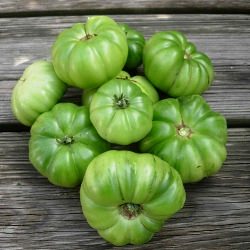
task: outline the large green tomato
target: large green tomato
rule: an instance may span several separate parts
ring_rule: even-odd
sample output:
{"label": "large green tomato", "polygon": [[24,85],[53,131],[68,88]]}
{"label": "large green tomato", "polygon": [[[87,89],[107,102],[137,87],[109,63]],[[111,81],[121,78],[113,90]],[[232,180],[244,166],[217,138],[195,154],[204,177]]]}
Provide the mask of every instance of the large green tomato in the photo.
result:
{"label": "large green tomato", "polygon": [[51,62],[43,61],[37,61],[26,68],[22,76],[19,80],[15,86],[13,90],[11,99],[12,107],[12,111],[16,118],[23,124],[27,126],[31,126],[39,115],[44,112],[49,111],[59,100],[63,95],[66,89],[66,85],[56,75]]}
{"label": "large green tomato", "polygon": [[127,60],[125,65],[125,69],[130,70],[135,69],[139,66],[141,65],[142,61],[143,49],[145,44],[145,40],[143,35],[138,31],[129,26],[130,25],[120,23],[119,25],[126,35],[128,44],[128,55]]}
{"label": "large green tomato", "polygon": [[139,87],[132,83],[127,79],[113,79],[100,87],[94,95],[90,104],[90,119],[100,136],[109,142],[122,145],[127,145],[140,140],[152,129],[153,105],[150,99],[143,93]]}
{"label": "large green tomato", "polygon": [[185,191],[180,177],[177,171],[168,165],[168,163],[153,155],[149,154],[139,154],[128,151],[117,151],[111,150],[96,157],[89,165],[80,190],[81,203],[83,212],[90,226],[96,229],[103,238],[115,245],[120,246],[127,244],[142,244],[150,240],[154,233],[160,230],[163,225],[165,220],[169,218],[183,207],[185,200]]}
{"label": "large green tomato", "polygon": [[154,154],[165,160],[179,172],[184,183],[197,182],[205,177],[210,176],[218,172],[226,158],[226,154],[227,126],[225,118],[218,113],[212,111],[207,103],[201,96],[193,95],[194,96],[181,97],[177,99],[164,99],[155,104],[152,131],[140,142],[140,148],[142,152],[149,152]]}
{"label": "large green tomato", "polygon": [[89,109],[83,106],[79,107],[74,104],[68,103],[61,103],[56,105],[51,111],[41,114],[31,128],[31,137],[29,143],[29,159],[36,169],[44,176],[48,178],[50,182],[56,185],[66,187],[73,187],[79,185],[82,181],[86,168],[92,159],[99,154],[109,149],[109,145],[103,140],[99,136],[89,120]]}
{"label": "large green tomato", "polygon": [[195,45],[187,40],[185,36],[181,33],[176,31],[166,31],[164,32],[159,32],[152,36],[146,43],[143,54],[143,61],[145,74],[150,81],[159,89],[171,96],[175,97],[196,94],[200,94],[206,90],[212,82],[214,77],[213,67],[210,59],[203,53],[197,51]]}
{"label": "large green tomato", "polygon": [[85,89],[86,88],[96,88],[116,76],[121,71],[125,64],[127,58],[128,50],[126,36],[117,23],[111,18],[104,16],[94,16],[89,18],[85,24],[78,23],[60,33],[53,46],[52,53],[52,61],[56,72],[61,79],[70,85]]}

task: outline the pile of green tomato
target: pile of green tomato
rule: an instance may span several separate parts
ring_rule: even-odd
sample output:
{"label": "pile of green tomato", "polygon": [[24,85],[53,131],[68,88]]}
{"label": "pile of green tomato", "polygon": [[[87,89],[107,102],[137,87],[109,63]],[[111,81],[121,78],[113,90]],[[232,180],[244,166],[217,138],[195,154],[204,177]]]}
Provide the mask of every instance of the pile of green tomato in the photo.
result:
{"label": "pile of green tomato", "polygon": [[[127,244],[142,244],[150,240],[155,232],[160,230],[165,220],[171,217],[184,206],[186,195],[183,183],[195,183],[218,172],[226,158],[227,123],[224,117],[212,110],[201,95],[212,83],[214,76],[213,66],[207,55],[197,51],[195,45],[187,40],[183,34],[177,31],[162,31],[156,33],[146,41],[141,33],[125,24],[118,23],[106,16],[94,16],[87,19],[86,24],[78,23],[60,33],[53,44],[51,61],[39,60],[27,67],[12,92],[12,109],[15,116],[23,125],[30,126],[29,159],[34,167],[53,184],[63,187],[80,187],[80,196],[83,214],[90,226],[96,229],[101,237],[118,247]],[[83,89],[82,106],[71,103],[58,103],[66,91],[68,85]],[[143,63],[143,75],[130,76],[129,72],[134,72]]]}

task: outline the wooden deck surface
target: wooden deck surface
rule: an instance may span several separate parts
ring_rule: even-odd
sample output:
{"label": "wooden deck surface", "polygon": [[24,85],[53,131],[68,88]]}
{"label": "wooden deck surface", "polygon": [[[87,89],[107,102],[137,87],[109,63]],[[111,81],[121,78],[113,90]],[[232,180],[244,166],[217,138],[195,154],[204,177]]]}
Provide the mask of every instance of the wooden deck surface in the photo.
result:
{"label": "wooden deck surface", "polygon": [[[50,48],[55,38],[60,31],[76,22],[85,22],[87,15],[102,14],[109,15],[118,21],[127,23],[141,31],[147,38],[157,31],[174,29],[184,32],[191,41],[195,42],[198,48],[208,54],[213,62],[216,74],[214,83],[204,95],[214,110],[221,112],[227,118],[229,130],[228,149],[228,157],[221,171],[216,175],[193,185],[186,185],[187,201],[184,208],[166,223],[161,231],[155,235],[150,242],[140,247],[132,246],[123,247],[122,249],[241,249],[250,249],[250,15],[250,1],[200,1],[196,0],[166,1],[101,1],[74,1],[4,0],[0,2],[0,249],[73,249],[117,249],[103,240],[87,223],[82,214],[79,199],[79,189],[64,189],[53,186],[32,167],[28,159],[28,151],[29,129],[19,124],[12,115],[10,107],[10,98],[12,89],[25,67],[36,60],[50,57]],[[70,88],[62,101],[80,102],[81,90]]]}

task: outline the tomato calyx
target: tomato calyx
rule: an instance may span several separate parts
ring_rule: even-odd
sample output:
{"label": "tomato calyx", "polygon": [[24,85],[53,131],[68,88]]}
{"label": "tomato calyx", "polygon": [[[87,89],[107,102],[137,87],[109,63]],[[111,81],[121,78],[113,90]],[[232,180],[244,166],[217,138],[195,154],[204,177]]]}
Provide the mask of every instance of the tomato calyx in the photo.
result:
{"label": "tomato calyx", "polygon": [[190,138],[192,134],[193,133],[191,129],[184,124],[182,122],[182,124],[176,127],[178,135],[182,137],[185,137]]}
{"label": "tomato calyx", "polygon": [[129,105],[129,101],[127,97],[122,93],[120,96],[118,96],[115,94],[113,99],[113,103],[114,107],[118,108],[119,109],[124,109],[128,107]]}
{"label": "tomato calyx", "polygon": [[87,32],[87,28],[85,24],[83,27],[86,35],[81,38],[80,37],[80,41],[84,41],[89,40],[94,37],[98,35],[94,33],[95,34],[91,34]]}
{"label": "tomato calyx", "polygon": [[56,141],[60,144],[67,145],[75,143],[74,142],[74,137],[73,136],[69,136],[65,135],[65,136],[61,138],[57,138]]}
{"label": "tomato calyx", "polygon": [[87,32],[87,34],[79,40],[83,41],[90,40],[92,38],[98,35],[96,34],[88,34]]}
{"label": "tomato calyx", "polygon": [[[126,80],[130,79],[128,76],[117,76],[116,79],[122,80]],[[129,80],[131,81],[133,80]]]}
{"label": "tomato calyx", "polygon": [[141,215],[141,213],[143,209],[141,205],[132,203],[125,203],[119,206],[120,214],[126,218],[126,219],[130,220],[135,219],[140,213]]}
{"label": "tomato calyx", "polygon": [[185,51],[184,55],[184,59],[187,60],[191,60],[192,58],[192,56],[189,52]]}

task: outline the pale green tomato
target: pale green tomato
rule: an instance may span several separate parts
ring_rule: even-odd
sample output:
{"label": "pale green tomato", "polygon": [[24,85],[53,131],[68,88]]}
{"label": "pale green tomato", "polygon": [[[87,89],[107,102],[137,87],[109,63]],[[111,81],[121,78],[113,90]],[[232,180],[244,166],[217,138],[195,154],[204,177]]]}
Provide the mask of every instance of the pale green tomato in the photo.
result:
{"label": "pale green tomato", "polygon": [[40,60],[42,61],[37,61],[27,67],[24,72],[21,78],[19,79],[12,92],[11,102],[12,106],[12,111],[15,117],[23,124],[27,126],[31,126],[40,114],[44,112],[49,111],[60,99],[63,95],[66,89],[66,85],[59,79],[55,73],[53,66],[51,62]]}
{"label": "pale green tomato", "polygon": [[126,62],[128,51],[128,47],[126,37],[124,33],[116,22],[112,19],[106,16],[94,16],[87,19],[86,24],[78,23],[60,33],[55,42],[52,49],[52,61],[56,72],[61,79],[70,85],[85,89],[88,88],[96,88],[115,77],[122,69]]}

